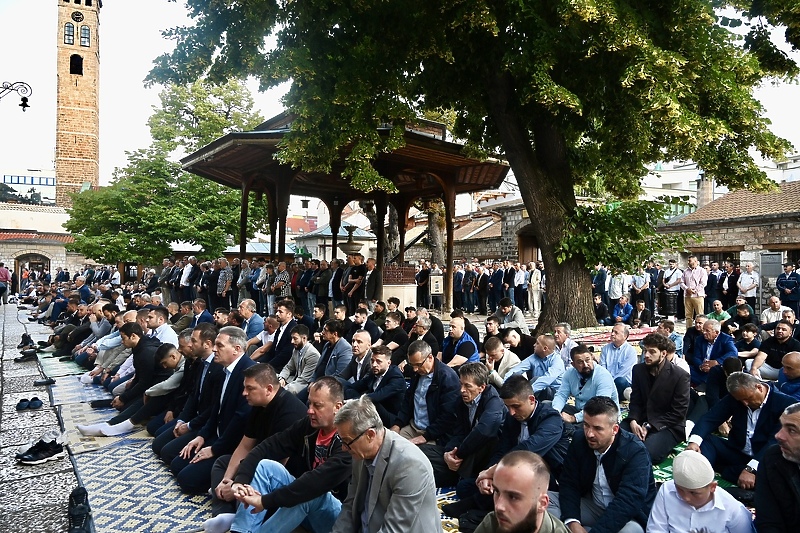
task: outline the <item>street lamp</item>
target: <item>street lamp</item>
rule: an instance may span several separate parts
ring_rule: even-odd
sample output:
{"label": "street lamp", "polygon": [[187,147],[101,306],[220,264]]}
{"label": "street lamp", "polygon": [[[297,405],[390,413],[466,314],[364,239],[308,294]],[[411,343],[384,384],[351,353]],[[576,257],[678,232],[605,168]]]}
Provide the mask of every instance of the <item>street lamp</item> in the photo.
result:
{"label": "street lamp", "polygon": [[28,96],[32,93],[32,89],[29,84],[19,81],[21,82],[3,82],[0,88],[0,99],[4,97],[12,92],[16,92],[21,98],[21,102],[19,105],[22,109],[23,113],[29,107],[28,102]]}

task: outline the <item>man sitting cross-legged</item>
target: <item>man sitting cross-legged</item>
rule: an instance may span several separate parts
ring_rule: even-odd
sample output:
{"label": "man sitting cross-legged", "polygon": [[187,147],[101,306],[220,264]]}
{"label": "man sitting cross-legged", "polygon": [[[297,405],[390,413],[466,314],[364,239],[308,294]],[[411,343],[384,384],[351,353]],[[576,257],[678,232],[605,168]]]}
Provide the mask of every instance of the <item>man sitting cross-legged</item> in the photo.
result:
{"label": "man sitting cross-legged", "polygon": [[454,415],[456,422],[448,433],[444,445],[434,444],[422,444],[421,448],[432,464],[437,486],[451,486],[456,484],[460,478],[475,478],[479,472],[483,470],[496,445],[499,431],[502,424],[505,412],[503,404],[494,387],[488,386],[488,371],[482,363],[468,363],[461,366],[458,371],[461,387],[461,401],[456,406]]}
{"label": "man sitting cross-legged", "polygon": [[[586,345],[580,344],[571,350],[572,366],[563,375],[561,384],[552,403],[552,407],[561,413],[562,419],[566,422],[574,424],[583,424],[583,408],[587,401],[596,396],[607,396],[611,398],[618,404],[617,388],[609,371],[595,363],[593,356]],[[576,400],[574,405],[567,405],[570,395]]]}
{"label": "man sitting cross-legged", "polygon": [[259,364],[248,368],[243,372],[244,380],[244,396],[252,408],[245,429],[244,436],[231,456],[227,454],[216,459],[211,473],[212,499],[212,518],[204,523],[204,531],[224,533],[233,521],[236,508],[236,501],[231,487],[241,461],[259,444],[268,438],[284,430],[305,417],[306,406],[281,386],[273,368],[267,364]]}
{"label": "man sitting cross-legged", "polygon": [[[335,415],[343,405],[343,392],[341,384],[334,377],[324,376],[309,386],[309,404],[306,417],[285,430],[270,437],[254,448],[240,464],[230,489],[239,503],[234,520],[229,529],[234,533],[290,533],[300,526],[317,533],[329,532],[339,515],[351,473],[352,458],[343,448],[344,444],[338,434],[334,422]],[[287,468],[280,462],[288,457]],[[348,444],[354,444],[355,436]]]}
{"label": "man sitting cross-legged", "polygon": [[649,453],[653,464],[661,463],[674,447],[685,439],[685,425],[690,399],[690,381],[689,374],[667,360],[668,354],[673,345],[668,338],[657,333],[650,333],[642,341],[644,352],[644,362],[634,366],[632,373],[633,381],[629,412],[621,427],[635,435],[643,441]]}
{"label": "man sitting cross-legged", "polygon": [[550,494],[550,512],[562,519],[572,533],[585,533],[589,528],[596,533],[630,533],[643,532],[656,494],[656,490],[650,458],[641,440],[618,426],[619,409],[615,401],[608,397],[598,396],[588,401],[584,407],[583,432],[576,432],[567,453],[570,460],[566,461],[559,481],[559,492]]}
{"label": "man sitting cross-legged", "polygon": [[400,409],[401,404],[406,391],[406,384],[402,373],[396,366],[391,364],[391,349],[386,346],[376,346],[371,350],[370,363],[370,372],[354,383],[345,383],[345,399],[354,399],[365,395],[370,398],[382,421],[388,427],[393,423]]}
{"label": "man sitting cross-legged", "polygon": [[393,432],[387,430],[369,398],[365,396],[348,402],[336,413],[335,424],[345,447],[353,458],[351,479],[346,498],[331,533],[354,533],[374,531],[432,532],[441,531],[441,518],[436,502],[436,491],[431,466],[419,448]]}
{"label": "man sitting cross-legged", "polygon": [[305,325],[299,324],[290,332],[291,336],[291,342],[294,348],[291,358],[285,366],[278,377],[281,385],[288,391],[295,394],[305,389],[311,381],[319,359],[320,355],[317,350],[309,340],[309,330]]}
{"label": "man sitting cross-legged", "polygon": [[[785,408],[794,403],[794,399],[779,392],[773,385],[762,382],[757,378],[747,373],[735,372],[727,378],[726,384],[729,394],[703,416],[694,427],[689,439],[687,449],[696,452],[701,452],[708,458],[714,469],[722,475],[723,479],[736,484],[742,489],[753,490],[760,461],[767,448],[775,442],[774,436],[780,426],[779,418]],[[724,422],[732,418],[730,433],[726,439],[711,434]]]}

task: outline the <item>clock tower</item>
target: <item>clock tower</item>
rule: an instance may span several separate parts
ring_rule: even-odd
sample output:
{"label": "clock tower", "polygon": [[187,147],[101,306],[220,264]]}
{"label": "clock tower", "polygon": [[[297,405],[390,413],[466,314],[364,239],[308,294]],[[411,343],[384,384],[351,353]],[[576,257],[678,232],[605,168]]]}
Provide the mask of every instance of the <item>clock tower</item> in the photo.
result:
{"label": "clock tower", "polygon": [[53,0],[58,2],[57,67],[57,108],[55,153],[56,205],[68,208],[71,204],[68,193],[99,185],[99,11],[102,6],[102,0]]}

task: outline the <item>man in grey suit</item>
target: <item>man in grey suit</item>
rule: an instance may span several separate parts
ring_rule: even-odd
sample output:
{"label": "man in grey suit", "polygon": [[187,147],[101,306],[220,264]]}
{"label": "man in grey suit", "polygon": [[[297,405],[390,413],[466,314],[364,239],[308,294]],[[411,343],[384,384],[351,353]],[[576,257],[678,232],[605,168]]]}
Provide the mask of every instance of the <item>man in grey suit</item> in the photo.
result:
{"label": "man in grey suit", "polygon": [[386,430],[371,400],[366,396],[347,402],[337,413],[334,421],[344,449],[353,457],[352,475],[347,495],[338,518],[331,533],[386,532],[429,533],[442,532],[440,513],[436,504],[436,492],[432,468],[428,460],[418,447],[391,431]]}

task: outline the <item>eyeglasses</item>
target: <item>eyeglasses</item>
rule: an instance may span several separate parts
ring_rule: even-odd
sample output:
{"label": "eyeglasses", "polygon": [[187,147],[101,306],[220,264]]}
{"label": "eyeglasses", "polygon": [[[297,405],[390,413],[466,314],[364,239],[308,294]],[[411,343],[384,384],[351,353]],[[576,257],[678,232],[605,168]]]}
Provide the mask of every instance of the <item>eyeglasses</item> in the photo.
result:
{"label": "eyeglasses", "polygon": [[342,439],[342,445],[348,448],[348,449],[352,449],[352,445],[362,437],[368,430],[373,429],[374,429],[374,425],[366,429],[354,438],[348,442],[343,441]]}
{"label": "eyeglasses", "polygon": [[408,360],[408,364],[413,368],[411,369],[417,369],[422,367],[430,356],[432,355],[428,355],[419,362],[418,363],[414,363]]}

